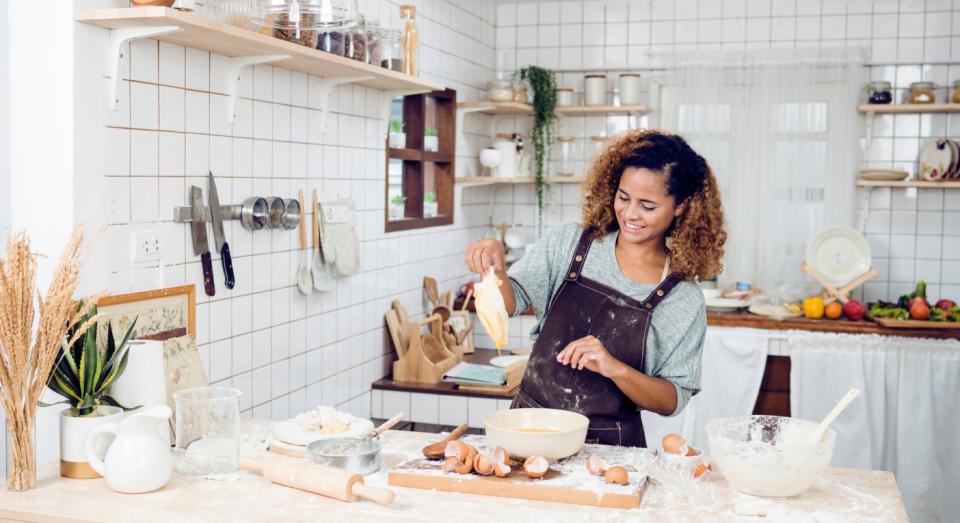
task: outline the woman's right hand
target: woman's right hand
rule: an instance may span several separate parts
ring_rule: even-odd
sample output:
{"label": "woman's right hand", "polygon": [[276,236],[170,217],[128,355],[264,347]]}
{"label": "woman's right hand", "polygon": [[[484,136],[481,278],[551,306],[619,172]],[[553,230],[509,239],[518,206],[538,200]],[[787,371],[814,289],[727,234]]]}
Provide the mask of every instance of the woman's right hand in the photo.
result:
{"label": "woman's right hand", "polygon": [[505,270],[504,261],[505,255],[505,251],[503,243],[497,240],[483,239],[474,242],[469,245],[465,251],[464,256],[464,262],[467,268],[472,272],[481,275],[486,274],[491,266],[497,273],[502,274]]}

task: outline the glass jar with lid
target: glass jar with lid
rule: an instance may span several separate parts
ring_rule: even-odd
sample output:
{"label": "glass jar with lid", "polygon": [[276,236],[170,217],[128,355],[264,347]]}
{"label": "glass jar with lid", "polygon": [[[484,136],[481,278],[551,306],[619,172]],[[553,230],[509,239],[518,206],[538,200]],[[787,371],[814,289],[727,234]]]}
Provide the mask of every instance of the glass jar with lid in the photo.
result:
{"label": "glass jar with lid", "polygon": [[584,80],[584,105],[589,106],[601,106],[606,105],[606,76],[602,74],[587,74]]}
{"label": "glass jar with lid", "polygon": [[496,102],[505,102],[513,100],[513,87],[512,82],[508,79],[495,79],[490,81],[487,92],[487,96],[488,100]]}
{"label": "glass jar with lid", "polygon": [[574,92],[572,88],[561,87],[556,89],[556,105],[560,107],[566,107],[573,106],[574,102]]}
{"label": "glass jar with lid", "polygon": [[386,29],[382,29],[380,35],[380,66],[386,69],[398,72],[403,72],[402,61],[402,33],[398,30]]}
{"label": "glass jar with lid", "polygon": [[887,81],[876,81],[867,83],[866,90],[869,104],[888,104],[892,103],[891,83]]}
{"label": "glass jar with lid", "polygon": [[952,102],[956,104],[960,104],[960,80],[953,81],[953,89],[954,89],[952,97]]}
{"label": "glass jar with lid", "polygon": [[934,91],[937,86],[932,82],[915,82],[910,84],[908,103],[915,104],[930,104],[935,103],[935,95]]}
{"label": "glass jar with lid", "polygon": [[513,94],[512,98],[514,102],[527,103],[528,98],[527,95],[527,85],[522,81],[518,80],[513,82],[512,87]]}
{"label": "glass jar with lid", "polygon": [[357,15],[357,0],[258,0],[250,18],[259,27],[261,32],[281,39],[298,43],[313,48],[317,48],[319,36],[321,32],[352,26]]}
{"label": "glass jar with lid", "polygon": [[575,137],[573,136],[558,136],[557,139],[560,145],[561,159],[559,169],[557,173],[558,176],[574,176],[574,172],[572,164],[573,148]]}
{"label": "glass jar with lid", "polygon": [[367,36],[365,19],[362,15],[358,15],[355,24],[343,33],[344,40],[343,45],[344,57],[363,62],[367,62]]}
{"label": "glass jar with lid", "polygon": [[376,21],[371,21],[366,24],[367,51],[366,62],[367,63],[380,66],[381,56],[381,45],[382,29]]}

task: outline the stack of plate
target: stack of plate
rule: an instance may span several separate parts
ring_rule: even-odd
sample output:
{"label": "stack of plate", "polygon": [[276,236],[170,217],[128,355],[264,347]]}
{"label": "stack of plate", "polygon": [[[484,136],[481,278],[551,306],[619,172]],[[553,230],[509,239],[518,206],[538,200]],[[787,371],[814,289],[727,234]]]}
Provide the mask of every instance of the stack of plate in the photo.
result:
{"label": "stack of plate", "polygon": [[873,168],[861,168],[859,171],[859,178],[864,180],[885,181],[900,181],[906,179],[909,175],[908,171],[904,170]]}
{"label": "stack of plate", "polygon": [[960,146],[957,142],[947,139],[940,139],[929,142],[921,151],[919,158],[919,173],[918,178],[929,181],[933,181],[953,179],[960,179]]}

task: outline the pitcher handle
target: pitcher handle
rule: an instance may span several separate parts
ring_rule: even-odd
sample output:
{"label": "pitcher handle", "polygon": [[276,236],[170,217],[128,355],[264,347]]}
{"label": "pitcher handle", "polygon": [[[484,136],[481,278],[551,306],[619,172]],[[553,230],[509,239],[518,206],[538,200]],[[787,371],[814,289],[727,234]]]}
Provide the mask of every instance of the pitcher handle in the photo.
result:
{"label": "pitcher handle", "polygon": [[85,441],[86,457],[91,467],[101,476],[105,476],[105,462],[98,456],[96,445],[101,436],[105,434],[111,434],[116,436],[118,424],[111,422],[96,427],[89,432]]}

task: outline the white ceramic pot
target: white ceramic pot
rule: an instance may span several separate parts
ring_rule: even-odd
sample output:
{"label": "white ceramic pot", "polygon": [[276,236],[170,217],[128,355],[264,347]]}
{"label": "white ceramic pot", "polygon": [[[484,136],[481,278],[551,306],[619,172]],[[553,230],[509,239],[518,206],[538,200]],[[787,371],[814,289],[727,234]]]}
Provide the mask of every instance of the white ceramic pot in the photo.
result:
{"label": "white ceramic pot", "polygon": [[[74,479],[89,479],[102,477],[90,465],[87,458],[86,437],[90,432],[102,424],[119,422],[123,415],[123,410],[117,407],[100,406],[96,415],[79,417],[71,407],[60,412],[60,472],[61,476]],[[94,450],[98,456],[103,457],[111,442],[111,438],[104,437],[98,441]]]}
{"label": "white ceramic pot", "polygon": [[405,133],[401,132],[389,132],[389,144],[390,148],[397,149],[404,149],[406,145],[405,140]]}
{"label": "white ceramic pot", "polygon": [[[125,419],[150,407],[167,404],[167,394],[165,364],[163,342],[153,340],[133,340],[128,342],[129,352],[127,365],[124,371],[110,387],[110,396],[123,406],[129,408],[139,407],[135,410],[126,411]],[[170,443],[170,427],[159,423],[158,430],[163,441]]]}
{"label": "white ceramic pot", "polygon": [[404,216],[405,204],[399,204],[389,203],[389,219],[402,219]]}
{"label": "white ceramic pot", "polygon": [[584,104],[587,106],[601,106],[606,105],[606,86],[607,81],[605,75],[586,75],[584,82]]}
{"label": "white ceramic pot", "polygon": [[424,150],[426,151],[437,152],[439,147],[438,144],[438,136],[424,136]]}
{"label": "white ceramic pot", "polygon": [[556,105],[559,107],[566,107],[574,105],[574,94],[573,89],[569,88],[560,88],[556,90]]}
{"label": "white ceramic pot", "polygon": [[[132,494],[150,492],[163,487],[170,478],[173,468],[173,460],[169,444],[158,436],[157,427],[167,427],[173,411],[166,405],[158,405],[142,411],[119,423],[108,423],[100,425],[88,433],[85,444],[88,459],[91,467],[104,477],[109,487],[118,492]],[[103,460],[97,455],[99,441],[108,439],[112,440]]]}
{"label": "white ceramic pot", "polygon": [[429,203],[424,201],[423,208],[423,213],[425,218],[429,218],[437,216],[438,212],[438,202]]}
{"label": "white ceramic pot", "polygon": [[641,89],[640,82],[640,75],[633,73],[624,73],[619,76],[620,105],[636,105],[640,104]]}

